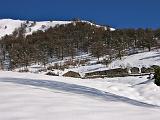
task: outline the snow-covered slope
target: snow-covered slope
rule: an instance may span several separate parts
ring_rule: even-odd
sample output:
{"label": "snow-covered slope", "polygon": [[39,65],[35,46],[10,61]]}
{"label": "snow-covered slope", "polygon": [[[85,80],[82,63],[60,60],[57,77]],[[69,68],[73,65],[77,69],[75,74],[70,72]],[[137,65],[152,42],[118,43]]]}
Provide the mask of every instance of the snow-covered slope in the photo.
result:
{"label": "snow-covered slope", "polygon": [[12,34],[12,33],[15,29],[16,28],[20,27],[21,25],[24,21],[16,20],[7,19],[4,19],[0,20],[0,37],[2,37],[6,35]]}
{"label": "snow-covered slope", "polygon": [[[26,30],[26,35],[31,34],[35,31],[41,30],[43,31],[51,27],[53,27],[57,25],[68,24],[72,22],[73,21],[46,21],[38,22],[30,21],[20,20],[4,19],[0,19],[0,38],[6,35],[12,34],[15,29],[20,27],[23,23],[25,23],[27,27]],[[89,24],[94,25],[98,27],[100,27],[100,25],[96,25],[90,22],[86,21],[81,21],[84,22],[85,22]],[[116,29],[113,28],[110,28],[112,31]]]}
{"label": "snow-covered slope", "polygon": [[[77,66],[73,68],[65,69],[65,71],[62,71],[62,74],[68,71],[73,71],[77,72],[81,74],[81,76],[84,76],[85,73],[93,72],[97,71],[101,71],[106,70],[118,68],[126,68],[137,67],[139,68],[146,67],[146,68],[151,66],[154,65],[160,66],[160,49],[156,49],[158,50],[153,50],[148,52],[144,52],[131,55],[122,57],[121,61],[120,59],[113,60],[110,64],[107,65],[107,66],[103,64],[96,64],[97,60],[97,58],[92,58],[89,56],[85,56],[86,59],[87,57],[91,59],[92,60],[88,62],[92,64],[90,64],[83,66]],[[30,71],[34,72],[35,71],[31,71],[33,70],[29,68]],[[100,60],[103,60],[103,58],[100,58]],[[62,63],[64,62],[62,61],[61,61]],[[91,63],[96,63],[94,64]],[[80,60],[80,57],[79,58]]]}
{"label": "snow-covered slope", "polygon": [[[78,66],[80,65],[74,66],[70,66],[70,68],[64,70],[64,71],[55,69],[54,72],[54,73],[58,74],[57,73],[61,76],[65,73],[69,71],[74,71],[80,73],[81,77],[84,77],[85,75],[85,73],[89,73],[91,72],[107,70],[111,69],[120,68],[129,68],[136,67],[140,68],[145,67],[147,68],[152,66],[155,65],[160,66],[160,49],[156,49],[158,50],[154,50],[146,52],[139,53],[127,56],[122,57],[121,61],[120,59],[113,60],[110,64],[106,65],[98,63],[99,64],[95,64],[97,63],[97,58],[96,58],[89,56],[89,54],[78,56],[75,57],[75,60],[78,60],[83,59],[81,60],[88,58],[90,59],[85,66]],[[28,70],[33,73],[38,73],[38,70],[44,69],[44,66],[36,64],[28,67]],[[54,66],[55,62],[56,63],[63,65],[62,64],[70,58],[64,60],[56,61],[55,61],[47,65],[50,66]],[[15,70],[15,71],[19,71],[19,68]],[[103,58],[100,58],[100,60],[103,60]]]}
{"label": "snow-covered slope", "polygon": [[53,27],[58,24],[60,25],[63,24],[67,24],[72,22],[70,21],[48,21],[38,22],[28,21],[28,22],[23,20],[19,20],[5,19],[1,19],[0,22],[0,37],[2,37],[6,35],[12,34],[15,29],[20,27],[21,25],[21,24],[25,23],[27,26],[26,31],[26,35],[33,33],[35,31],[41,30],[43,31],[51,27]]}
{"label": "snow-covered slope", "polygon": [[116,60],[112,62],[109,66],[109,68],[125,67],[140,67],[138,68],[145,67],[149,67],[153,65],[157,65],[160,66],[160,50],[158,49],[159,50],[155,50],[148,52],[146,52],[135,54],[128,56],[123,57],[121,60]]}
{"label": "snow-covered slope", "polygon": [[[158,120],[160,116],[159,112],[160,108],[156,105],[160,105],[159,95],[160,89],[153,85],[151,81],[146,81],[146,78],[137,78],[125,77],[127,78],[100,79],[88,80],[59,77],[52,77],[38,74],[24,73],[4,72],[0,72],[0,119],[3,120],[24,120],[51,120],[55,119],[60,120],[96,120],[104,120],[108,119],[117,120],[154,120]],[[134,98],[134,97],[138,100],[130,99],[128,98]],[[147,99],[152,102],[147,102]]]}

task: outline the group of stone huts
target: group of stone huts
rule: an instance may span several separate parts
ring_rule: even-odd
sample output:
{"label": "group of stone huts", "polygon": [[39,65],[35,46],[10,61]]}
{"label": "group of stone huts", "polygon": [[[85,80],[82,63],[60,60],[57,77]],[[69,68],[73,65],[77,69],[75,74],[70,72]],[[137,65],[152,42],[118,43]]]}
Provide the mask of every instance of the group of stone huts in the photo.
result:
{"label": "group of stone huts", "polygon": [[[96,78],[101,77],[117,77],[132,76],[136,76],[149,75],[153,73],[154,73],[154,69],[155,69],[160,66],[153,65],[153,66],[147,68],[145,67],[140,68],[136,67],[133,67],[129,69],[125,68],[120,68],[105,70],[101,71],[97,71],[86,73],[84,78],[94,78],[98,77]],[[73,71],[68,71],[68,72],[63,75],[63,76],[68,77],[82,78],[80,77],[82,76],[78,73]]]}

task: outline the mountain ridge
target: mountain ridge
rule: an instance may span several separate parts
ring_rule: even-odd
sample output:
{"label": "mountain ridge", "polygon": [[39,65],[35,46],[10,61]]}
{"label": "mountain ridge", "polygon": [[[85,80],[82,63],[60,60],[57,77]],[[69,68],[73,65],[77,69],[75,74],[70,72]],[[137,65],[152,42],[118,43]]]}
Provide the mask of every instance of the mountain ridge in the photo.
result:
{"label": "mountain ridge", "polygon": [[[27,26],[26,29],[26,35],[28,35],[32,34],[32,33],[37,31],[40,30],[44,31],[51,27],[55,27],[56,25],[60,25],[67,24],[75,22],[71,20],[72,21],[34,21],[24,20],[20,20],[16,19],[18,20],[11,19],[7,18],[9,19],[0,19],[0,38],[6,36],[4,35],[9,35],[13,33],[14,30],[20,27],[21,27],[22,24],[25,24]],[[81,22],[85,22],[89,24],[94,25],[98,27],[104,27],[106,30],[107,28],[106,26],[98,25],[88,21],[82,20],[79,21]],[[109,27],[111,31],[116,30],[113,28]]]}

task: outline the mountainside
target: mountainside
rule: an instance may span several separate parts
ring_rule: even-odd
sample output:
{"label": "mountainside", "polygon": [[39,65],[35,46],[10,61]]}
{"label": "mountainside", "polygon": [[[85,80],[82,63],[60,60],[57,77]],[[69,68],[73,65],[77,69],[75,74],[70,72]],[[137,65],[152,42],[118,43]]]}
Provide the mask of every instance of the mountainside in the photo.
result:
{"label": "mountainside", "polygon": [[136,120],[158,120],[160,107],[160,88],[155,82],[156,77],[153,77],[160,65],[160,31],[148,29],[116,29],[105,26],[97,25],[88,21],[48,21],[38,22],[7,19],[2,19],[0,22],[0,101],[0,120],[23,120],[21,119],[29,120],[33,119],[36,120],[52,120],[55,118],[58,120],[70,120],[74,119],[81,120],[104,120],[108,119],[117,120]]}
{"label": "mountainside", "polygon": [[[6,35],[8,35],[12,34],[14,30],[20,27],[21,27],[22,24],[25,24],[26,26],[26,35],[32,34],[34,32],[40,30],[44,31],[51,27],[55,27],[57,25],[68,24],[74,22],[72,21],[42,21],[38,22],[34,21],[21,20],[5,19],[0,19],[0,38]],[[83,22],[90,23],[88,24],[94,25],[98,27],[101,25],[96,25],[88,21],[81,21]],[[110,28],[112,31],[116,29],[113,28]]]}
{"label": "mountainside", "polygon": [[[76,56],[73,61],[73,62],[76,61],[81,60],[83,61],[87,59],[89,60],[83,65],[79,64],[80,65],[71,65],[63,70],[57,69],[55,68],[53,72],[54,72],[56,75],[58,71],[59,76],[61,76],[69,71],[73,71],[79,73],[83,78],[87,72],[88,73],[89,73],[102,71],[115,69],[122,68],[126,68],[130,69],[135,67],[139,69],[139,74],[140,72],[140,71],[143,67],[146,68],[150,68],[153,66],[160,66],[160,58],[159,60],[160,54],[160,49],[156,49],[158,50],[155,50],[147,52],[139,53],[132,55],[122,57],[122,59],[116,59],[112,61],[112,62],[107,65],[106,65],[103,63],[99,62],[98,63],[96,58],[92,57],[87,54],[79,56]],[[49,68],[52,66],[53,67],[60,65],[65,66],[65,65],[68,61],[69,58],[65,58],[64,60],[60,60],[52,62],[47,65],[48,69],[47,73],[48,72],[50,72]],[[28,67],[29,72],[36,73],[37,73],[42,69],[44,68],[43,65],[42,65],[35,64]],[[104,58],[102,57],[101,56],[100,61],[103,61]],[[19,71],[19,69],[16,69],[16,71]],[[45,71],[44,73],[46,73]]]}

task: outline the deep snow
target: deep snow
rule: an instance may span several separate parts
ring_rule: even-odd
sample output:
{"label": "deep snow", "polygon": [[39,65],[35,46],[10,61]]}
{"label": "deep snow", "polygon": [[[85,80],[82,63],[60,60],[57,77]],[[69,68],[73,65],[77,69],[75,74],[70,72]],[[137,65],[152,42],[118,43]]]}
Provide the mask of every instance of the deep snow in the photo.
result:
{"label": "deep snow", "polygon": [[54,77],[38,74],[27,73],[5,72],[0,72],[0,119],[5,120],[44,120],[51,120],[55,119],[60,120],[73,120],[75,119],[80,120],[84,119],[85,120],[104,120],[108,119],[117,120],[129,120],[127,119],[136,120],[151,120],[153,119],[158,120],[160,116],[159,112],[160,100],[160,88],[154,85],[152,81],[146,79],[146,76],[141,78],[137,77],[110,78],[100,79],[81,79],[58,77]]}

